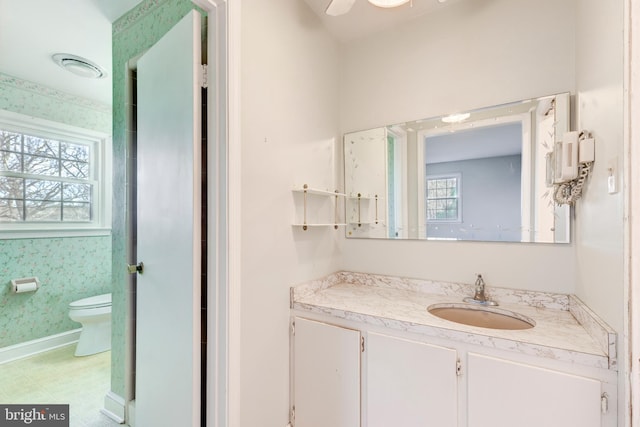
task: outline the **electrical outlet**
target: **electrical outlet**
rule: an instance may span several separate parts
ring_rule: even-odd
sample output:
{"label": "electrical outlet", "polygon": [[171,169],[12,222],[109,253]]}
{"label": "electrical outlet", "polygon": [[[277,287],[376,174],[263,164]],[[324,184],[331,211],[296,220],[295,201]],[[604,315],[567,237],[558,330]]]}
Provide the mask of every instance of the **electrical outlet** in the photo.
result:
{"label": "electrical outlet", "polygon": [[614,194],[618,192],[618,157],[610,158],[607,165],[607,186],[609,194]]}

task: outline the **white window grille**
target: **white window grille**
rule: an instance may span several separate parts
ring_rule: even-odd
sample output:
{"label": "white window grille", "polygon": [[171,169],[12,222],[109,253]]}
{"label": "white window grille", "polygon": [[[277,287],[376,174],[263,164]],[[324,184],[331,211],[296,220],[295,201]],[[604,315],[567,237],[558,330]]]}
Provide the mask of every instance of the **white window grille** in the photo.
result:
{"label": "white window grille", "polygon": [[109,190],[110,186],[110,149],[107,138],[101,137],[95,133],[39,120],[19,120],[18,115],[5,113],[5,117],[0,116],[0,234],[21,232],[102,229],[108,229],[110,216]]}
{"label": "white window grille", "polygon": [[426,208],[428,222],[461,222],[461,199],[460,194],[461,174],[452,174],[454,175],[426,176]]}

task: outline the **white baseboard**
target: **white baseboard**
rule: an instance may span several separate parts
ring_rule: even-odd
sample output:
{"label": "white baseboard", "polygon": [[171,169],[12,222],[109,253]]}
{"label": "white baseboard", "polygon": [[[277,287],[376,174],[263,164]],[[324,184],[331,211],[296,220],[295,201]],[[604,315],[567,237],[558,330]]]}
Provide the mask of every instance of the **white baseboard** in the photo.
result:
{"label": "white baseboard", "polygon": [[81,330],[81,328],[80,328],[54,335],[33,340],[5,347],[0,349],[0,365],[6,363],[16,360],[75,343],[78,341]]}
{"label": "white baseboard", "polygon": [[128,407],[129,412],[128,413],[128,418],[129,416],[128,422],[130,427],[135,427],[135,400],[133,400],[129,402]]}
{"label": "white baseboard", "polygon": [[116,394],[109,390],[105,396],[104,404],[104,408],[101,409],[101,413],[120,424],[124,424],[125,418],[125,400],[120,396]]}

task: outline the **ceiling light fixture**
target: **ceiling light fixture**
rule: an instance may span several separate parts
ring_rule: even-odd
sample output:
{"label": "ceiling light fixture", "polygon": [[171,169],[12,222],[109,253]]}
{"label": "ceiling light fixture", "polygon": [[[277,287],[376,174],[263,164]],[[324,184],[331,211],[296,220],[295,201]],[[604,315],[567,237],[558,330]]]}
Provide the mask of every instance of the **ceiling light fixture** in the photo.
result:
{"label": "ceiling light fixture", "polygon": [[58,53],[51,56],[54,62],[64,69],[76,75],[87,78],[92,78],[97,79],[106,77],[107,73],[102,67],[87,59],[75,55],[63,53]]}
{"label": "ceiling light fixture", "polygon": [[462,113],[458,114],[454,114],[443,117],[442,118],[441,120],[446,123],[458,123],[462,122],[470,117],[470,113]]}
{"label": "ceiling light fixture", "polygon": [[409,2],[410,0],[368,0],[370,3],[376,6],[384,8],[390,8],[397,7]]}

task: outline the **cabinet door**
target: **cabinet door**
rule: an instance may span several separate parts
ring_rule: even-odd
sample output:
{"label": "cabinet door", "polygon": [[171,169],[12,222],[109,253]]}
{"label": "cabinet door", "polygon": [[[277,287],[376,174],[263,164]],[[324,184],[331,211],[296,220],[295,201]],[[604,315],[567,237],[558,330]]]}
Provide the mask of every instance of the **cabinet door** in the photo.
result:
{"label": "cabinet door", "polygon": [[295,318],[294,350],[294,391],[295,427],[360,427],[360,365],[361,343],[360,332],[323,323],[300,318]]}
{"label": "cabinet door", "polygon": [[370,333],[367,337],[365,354],[366,358],[366,410],[368,427],[389,427],[393,426],[412,427],[453,427],[457,425],[457,377],[456,370],[457,354],[455,350],[378,334]]}
{"label": "cabinet door", "polygon": [[600,405],[601,383],[592,379],[513,362],[476,354],[468,353],[468,427],[542,427],[599,427],[601,423]]}

